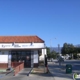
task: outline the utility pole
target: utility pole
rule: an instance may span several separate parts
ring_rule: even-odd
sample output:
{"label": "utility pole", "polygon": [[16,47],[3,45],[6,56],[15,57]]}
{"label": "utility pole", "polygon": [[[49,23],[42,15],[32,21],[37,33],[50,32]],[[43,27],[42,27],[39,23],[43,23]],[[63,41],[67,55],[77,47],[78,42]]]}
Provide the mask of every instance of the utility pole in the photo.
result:
{"label": "utility pole", "polygon": [[50,53],[52,50],[52,39],[50,39]]}
{"label": "utility pole", "polygon": [[[50,40],[50,53],[52,50],[52,42],[53,38],[51,39]],[[57,39],[55,38],[54,38],[55,40]]]}
{"label": "utility pole", "polygon": [[60,55],[60,44],[58,44],[58,52]]}

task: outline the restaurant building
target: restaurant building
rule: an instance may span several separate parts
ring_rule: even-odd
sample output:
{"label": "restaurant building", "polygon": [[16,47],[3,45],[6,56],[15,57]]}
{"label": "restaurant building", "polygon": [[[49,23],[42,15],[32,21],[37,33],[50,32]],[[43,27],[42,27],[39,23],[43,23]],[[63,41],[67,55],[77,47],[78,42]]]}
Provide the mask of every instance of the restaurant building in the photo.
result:
{"label": "restaurant building", "polygon": [[45,42],[40,38],[37,36],[0,36],[0,68],[7,68],[11,67],[11,62],[24,62],[24,67],[38,67],[39,65],[39,61],[44,61],[45,59],[44,60],[46,53]]}

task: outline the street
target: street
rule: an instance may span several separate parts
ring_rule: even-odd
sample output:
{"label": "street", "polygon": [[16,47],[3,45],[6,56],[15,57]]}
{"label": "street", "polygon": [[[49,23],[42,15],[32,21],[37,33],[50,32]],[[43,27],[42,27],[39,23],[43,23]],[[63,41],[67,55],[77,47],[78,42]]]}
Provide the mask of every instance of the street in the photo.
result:
{"label": "street", "polygon": [[[48,66],[50,71],[53,75],[55,79],[56,80],[61,79],[62,80],[66,79],[64,80],[73,80],[73,73],[78,72],[76,73],[80,73],[80,61],[78,60],[65,60],[60,67],[59,64],[57,61],[58,60],[56,60],[52,62],[48,62]],[[71,64],[72,66],[72,73],[70,74],[66,74],[66,64]]]}
{"label": "street", "polygon": [[[36,79],[41,80],[46,80],[44,79],[49,80],[73,80],[73,73],[77,72],[80,73],[80,61],[78,60],[65,60],[64,63],[63,62],[61,66],[59,66],[59,62],[58,64],[57,60],[56,60],[52,62],[48,62],[48,66],[50,73],[45,74],[41,73],[43,74],[30,74],[30,76],[25,75],[27,74],[22,75],[12,76],[5,76],[1,78],[0,79],[1,80],[27,80],[25,79],[30,80],[38,80]],[[70,74],[66,74],[66,64],[71,64],[72,66],[72,73]]]}

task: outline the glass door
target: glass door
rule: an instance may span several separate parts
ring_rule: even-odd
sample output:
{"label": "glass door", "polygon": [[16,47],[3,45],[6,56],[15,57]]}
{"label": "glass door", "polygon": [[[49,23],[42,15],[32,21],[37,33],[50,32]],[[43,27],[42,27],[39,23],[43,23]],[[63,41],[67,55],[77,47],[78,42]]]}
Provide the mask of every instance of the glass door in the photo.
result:
{"label": "glass door", "polygon": [[25,63],[25,67],[31,67],[31,51],[26,51],[26,53],[25,60],[26,58]]}
{"label": "glass door", "polygon": [[24,62],[24,67],[31,67],[31,50],[25,50],[27,51],[24,50],[22,51],[11,51],[12,58],[12,62],[16,62],[14,61],[21,62],[19,61]]}
{"label": "glass door", "polygon": [[31,67],[34,67],[34,51],[31,51]]}

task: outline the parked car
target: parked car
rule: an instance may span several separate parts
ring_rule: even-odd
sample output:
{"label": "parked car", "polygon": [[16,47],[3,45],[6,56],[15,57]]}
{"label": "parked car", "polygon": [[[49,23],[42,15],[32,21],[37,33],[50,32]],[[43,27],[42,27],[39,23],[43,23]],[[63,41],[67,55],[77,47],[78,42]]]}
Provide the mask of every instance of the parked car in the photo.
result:
{"label": "parked car", "polygon": [[64,57],[63,59],[62,57],[58,59],[58,62],[64,62]]}
{"label": "parked car", "polygon": [[53,58],[51,58],[46,60],[49,62],[52,62],[53,60]]}

